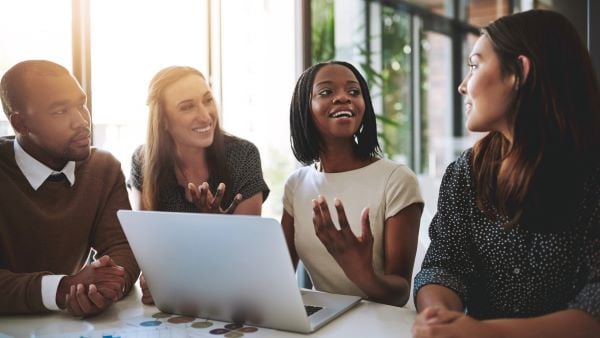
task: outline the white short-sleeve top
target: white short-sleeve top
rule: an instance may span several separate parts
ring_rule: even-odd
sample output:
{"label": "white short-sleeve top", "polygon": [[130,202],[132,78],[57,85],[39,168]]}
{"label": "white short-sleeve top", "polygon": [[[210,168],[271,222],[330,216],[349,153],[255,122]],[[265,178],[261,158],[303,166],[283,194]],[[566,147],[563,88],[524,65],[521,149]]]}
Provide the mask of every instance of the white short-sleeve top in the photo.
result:
{"label": "white short-sleeve top", "polygon": [[294,240],[297,253],[304,264],[316,289],[332,293],[366,296],[346,275],[315,234],[312,218],[312,199],[316,199],[319,194],[326,198],[334,223],[339,227],[333,199],[337,197],[342,201],[352,230],[357,237],[362,234],[360,215],[365,206],[369,208],[369,218],[374,239],[373,264],[375,273],[384,274],[384,226],[385,220],[395,215],[409,205],[416,203],[423,203],[416,176],[408,167],[385,159],[380,159],[362,168],[340,173],[325,173],[317,171],[314,166],[306,166],[298,169],[290,175],[286,182],[283,200],[285,211],[294,218],[295,239]]}

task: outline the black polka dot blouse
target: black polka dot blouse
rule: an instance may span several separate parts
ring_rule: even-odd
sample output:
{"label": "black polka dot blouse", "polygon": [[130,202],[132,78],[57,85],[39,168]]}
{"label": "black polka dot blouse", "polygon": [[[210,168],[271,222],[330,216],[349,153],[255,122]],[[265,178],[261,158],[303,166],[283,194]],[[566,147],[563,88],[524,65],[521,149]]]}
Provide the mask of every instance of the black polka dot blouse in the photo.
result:
{"label": "black polka dot blouse", "polygon": [[575,225],[561,232],[543,233],[528,231],[518,224],[509,230],[503,230],[501,221],[488,218],[476,207],[470,164],[471,151],[467,150],[453,163],[448,167],[441,184],[438,209],[429,229],[431,242],[420,272],[415,276],[414,287],[415,300],[420,288],[428,284],[438,284],[454,290],[462,300],[467,314],[479,319],[523,317],[533,317],[570,308],[584,310],[600,322],[600,166],[590,169],[591,176],[585,180],[583,196],[579,204]]}

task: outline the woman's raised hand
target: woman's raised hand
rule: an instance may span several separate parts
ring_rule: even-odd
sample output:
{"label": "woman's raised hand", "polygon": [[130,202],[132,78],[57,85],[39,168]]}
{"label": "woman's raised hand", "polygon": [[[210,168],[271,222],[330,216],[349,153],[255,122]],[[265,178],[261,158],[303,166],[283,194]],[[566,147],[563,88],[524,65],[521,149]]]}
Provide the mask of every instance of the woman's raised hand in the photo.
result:
{"label": "woman's raised hand", "polygon": [[191,182],[187,184],[193,202],[199,210],[200,212],[209,213],[232,214],[242,199],[242,195],[238,193],[234,198],[230,206],[224,210],[220,207],[225,190],[225,183],[220,183],[214,196],[213,195],[209,188],[209,184],[205,182],[198,186]]}
{"label": "woman's raised hand", "polygon": [[333,257],[351,280],[354,278],[361,278],[365,271],[373,270],[372,266],[373,254],[373,239],[368,214],[370,209],[366,208],[361,212],[362,235],[357,237],[352,231],[348,222],[342,202],[336,198],[334,204],[338,214],[338,218],[340,226],[340,231],[336,228],[332,220],[327,203],[323,196],[319,196],[317,200],[313,200],[313,222],[316,234],[327,250]]}

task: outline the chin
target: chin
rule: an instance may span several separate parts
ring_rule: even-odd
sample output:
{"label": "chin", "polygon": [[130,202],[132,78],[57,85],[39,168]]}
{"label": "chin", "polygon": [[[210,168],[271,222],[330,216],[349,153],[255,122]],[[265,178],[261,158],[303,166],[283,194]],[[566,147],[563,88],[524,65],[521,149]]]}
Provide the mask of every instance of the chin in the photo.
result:
{"label": "chin", "polygon": [[86,159],[90,156],[91,152],[91,148],[89,148],[85,151],[81,151],[71,152],[67,154],[67,160],[72,161],[81,161]]}
{"label": "chin", "polygon": [[211,146],[214,142],[214,137],[210,137],[210,139],[205,139],[195,143],[199,147],[203,148],[207,148]]}

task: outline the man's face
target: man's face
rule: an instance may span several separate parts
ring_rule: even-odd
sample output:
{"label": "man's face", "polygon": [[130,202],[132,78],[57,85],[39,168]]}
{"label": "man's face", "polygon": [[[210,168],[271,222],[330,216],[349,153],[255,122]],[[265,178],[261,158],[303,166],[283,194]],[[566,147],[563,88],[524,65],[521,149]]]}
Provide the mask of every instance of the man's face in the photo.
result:
{"label": "man's face", "polygon": [[69,161],[77,161],[86,159],[90,153],[91,133],[90,114],[86,106],[86,95],[77,82],[70,74],[48,75],[30,73],[25,75],[24,96],[25,105],[22,111],[17,112],[21,121],[18,125],[17,131],[21,145],[32,156],[41,162],[56,170],[60,170]]}

